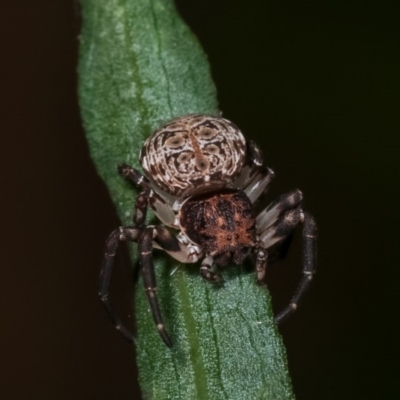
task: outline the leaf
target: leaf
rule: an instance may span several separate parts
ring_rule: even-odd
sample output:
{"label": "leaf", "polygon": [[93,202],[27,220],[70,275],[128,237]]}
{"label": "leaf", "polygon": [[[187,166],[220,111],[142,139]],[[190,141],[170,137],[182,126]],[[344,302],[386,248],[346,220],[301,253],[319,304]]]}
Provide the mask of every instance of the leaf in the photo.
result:
{"label": "leaf", "polygon": [[[117,164],[125,163],[138,167],[139,151],[145,139],[161,124],[175,117],[191,113],[218,114],[216,96],[206,58],[197,41],[179,17],[171,0],[82,0],[83,29],[80,37],[79,88],[80,106],[92,158],[101,177],[106,184],[123,224],[131,223],[135,192],[117,173]],[[288,374],[285,351],[273,320],[269,294],[265,288],[256,285],[254,273],[235,267],[224,272],[225,285],[216,287],[200,278],[197,265],[184,265],[177,263],[161,252],[155,251],[159,299],[166,326],[174,343],[172,350],[166,347],[160,338],[154,325],[145,294],[140,281],[136,293],[136,313],[138,329],[137,358],[140,381],[144,399],[241,399],[294,399]]]}

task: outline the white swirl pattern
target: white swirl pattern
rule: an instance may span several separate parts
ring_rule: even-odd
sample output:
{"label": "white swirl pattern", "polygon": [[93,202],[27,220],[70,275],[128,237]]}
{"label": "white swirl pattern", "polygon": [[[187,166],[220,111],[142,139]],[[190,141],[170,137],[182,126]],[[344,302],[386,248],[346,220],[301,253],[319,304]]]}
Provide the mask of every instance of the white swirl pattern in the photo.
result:
{"label": "white swirl pattern", "polygon": [[226,119],[202,115],[190,115],[172,120],[153,133],[145,143],[140,154],[140,161],[147,177],[159,187],[165,191],[175,196],[188,196],[194,194],[199,189],[203,190],[208,187],[214,189],[226,187],[240,172],[245,162],[246,144],[244,137],[238,128],[231,122]]}

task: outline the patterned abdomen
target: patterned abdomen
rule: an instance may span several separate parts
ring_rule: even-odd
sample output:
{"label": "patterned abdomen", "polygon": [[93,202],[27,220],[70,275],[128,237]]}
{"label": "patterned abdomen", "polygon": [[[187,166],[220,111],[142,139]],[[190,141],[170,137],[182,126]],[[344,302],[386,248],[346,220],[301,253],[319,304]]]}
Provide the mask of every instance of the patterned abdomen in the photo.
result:
{"label": "patterned abdomen", "polygon": [[236,126],[226,119],[202,115],[188,115],[174,120],[166,124],[159,129],[145,142],[140,155],[140,161],[147,177],[159,187],[165,191],[176,196],[191,195],[200,190],[225,187],[236,177],[241,170],[245,162],[246,144],[243,135]]}

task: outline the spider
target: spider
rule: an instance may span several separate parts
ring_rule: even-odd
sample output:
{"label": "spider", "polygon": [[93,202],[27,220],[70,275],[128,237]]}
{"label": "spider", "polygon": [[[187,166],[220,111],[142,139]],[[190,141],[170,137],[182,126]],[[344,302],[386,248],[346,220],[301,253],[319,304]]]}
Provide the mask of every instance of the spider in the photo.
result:
{"label": "spider", "polygon": [[[200,273],[205,280],[218,284],[222,281],[217,269],[233,264],[239,265],[251,253],[255,254],[256,282],[264,284],[269,255],[273,254],[270,249],[289,240],[296,225],[302,224],[303,250],[302,277],[290,302],[274,319],[278,324],[296,310],[300,299],[308,288],[316,269],[316,226],[313,216],[302,211],[302,193],[296,189],[282,196],[258,214],[254,214],[254,204],[267,189],[274,175],[272,170],[263,166],[262,152],[254,142],[245,140],[240,130],[231,122],[223,118],[197,114],[184,116],[168,122],[150,136],[144,144],[140,154],[140,161],[145,175],[125,164],[118,166],[119,173],[141,189],[134,206],[133,225],[120,227],[112,232],[106,242],[106,249],[100,277],[100,296],[115,326],[128,341],[134,342],[135,338],[123,324],[110,302],[109,291],[115,255],[120,241],[130,241],[138,243],[144,285],[155,324],[162,339],[168,347],[172,347],[172,340],[165,329],[156,294],[156,284],[152,253],[154,248],[163,250],[181,263],[195,263],[201,260]],[[145,225],[147,207],[152,209],[162,225]],[[171,228],[177,230],[178,234],[171,233]]]}

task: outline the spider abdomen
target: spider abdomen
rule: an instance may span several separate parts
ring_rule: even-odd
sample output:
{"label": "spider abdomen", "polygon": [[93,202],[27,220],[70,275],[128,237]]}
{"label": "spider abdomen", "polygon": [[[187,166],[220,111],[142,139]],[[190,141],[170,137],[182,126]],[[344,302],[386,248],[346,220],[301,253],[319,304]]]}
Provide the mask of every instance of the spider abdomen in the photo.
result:
{"label": "spider abdomen", "polygon": [[201,115],[190,115],[172,120],[159,129],[145,142],[140,155],[141,164],[148,178],[156,185],[166,192],[176,196],[187,196],[195,194],[199,188],[211,190],[228,186],[241,171],[245,163],[246,143],[241,131],[231,122],[223,118]]}
{"label": "spider abdomen", "polygon": [[214,194],[204,195],[191,197],[182,205],[180,213],[180,221],[181,229],[191,241],[203,247],[207,255],[213,257],[216,265],[226,265],[231,262],[239,265],[254,246],[256,241],[256,233],[255,218],[252,209],[251,202],[243,191],[238,190],[236,191],[227,191]]}

